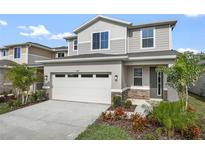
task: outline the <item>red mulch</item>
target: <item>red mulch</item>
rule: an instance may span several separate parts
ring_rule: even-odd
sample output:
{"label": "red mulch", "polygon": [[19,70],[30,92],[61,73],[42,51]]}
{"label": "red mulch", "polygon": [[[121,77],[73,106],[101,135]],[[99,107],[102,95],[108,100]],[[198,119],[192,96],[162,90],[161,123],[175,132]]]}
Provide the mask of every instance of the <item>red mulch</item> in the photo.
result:
{"label": "red mulch", "polygon": [[[129,112],[134,112],[134,111],[137,106],[138,105],[132,105],[131,107],[127,109],[128,108],[124,108],[123,107],[124,111]],[[115,108],[111,106],[106,110],[109,111],[114,111],[115,109]]]}

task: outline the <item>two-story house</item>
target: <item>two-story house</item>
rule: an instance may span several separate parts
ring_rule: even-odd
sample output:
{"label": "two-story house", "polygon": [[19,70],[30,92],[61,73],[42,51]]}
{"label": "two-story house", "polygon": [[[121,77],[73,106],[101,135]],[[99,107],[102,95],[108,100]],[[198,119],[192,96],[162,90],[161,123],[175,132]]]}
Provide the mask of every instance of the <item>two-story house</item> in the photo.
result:
{"label": "two-story house", "polygon": [[[0,93],[2,93],[4,91],[8,91],[8,89],[12,89],[10,82],[9,84],[5,79],[5,75],[6,71],[11,63],[24,64],[28,65],[30,67],[37,67],[39,72],[40,70],[43,74],[43,66],[35,63],[36,60],[46,60],[55,58],[60,57],[65,57],[63,56],[67,55],[67,47],[50,48],[50,47],[40,44],[31,42],[27,42],[25,43],[13,44],[7,45],[2,48],[0,48]],[[33,89],[37,88],[38,89],[42,87],[42,83],[34,85]]]}
{"label": "two-story house", "polygon": [[124,21],[117,19],[99,15],[74,30],[75,35],[65,38],[68,43],[68,54],[65,58],[58,59],[38,61],[39,63],[44,65],[45,82],[49,85],[50,97],[52,99],[62,100],[77,101],[96,103],[105,103],[110,104],[112,96],[119,95],[124,99],[130,98],[133,99],[169,99],[173,92],[168,89],[166,76],[161,72],[156,72],[156,67],[160,65],[168,66],[174,63],[177,52],[172,49],[172,32],[177,21],[166,21],[135,25],[130,22]]}

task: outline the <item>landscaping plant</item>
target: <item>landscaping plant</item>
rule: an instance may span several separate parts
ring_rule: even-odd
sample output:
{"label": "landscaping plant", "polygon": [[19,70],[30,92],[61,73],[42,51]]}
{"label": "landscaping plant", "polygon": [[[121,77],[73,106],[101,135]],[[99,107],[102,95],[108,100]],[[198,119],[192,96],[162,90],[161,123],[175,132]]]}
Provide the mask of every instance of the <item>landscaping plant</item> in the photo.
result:
{"label": "landscaping plant", "polygon": [[134,114],[133,114],[131,118],[132,124],[133,129],[136,131],[143,131],[147,123],[147,119],[146,118],[141,116],[140,114],[136,113]]}
{"label": "landscaping plant", "polygon": [[130,109],[130,108],[132,105],[132,101],[130,100],[126,100],[124,104],[124,106],[126,109]]}
{"label": "landscaping plant", "polygon": [[122,105],[122,100],[121,96],[114,96],[112,99],[112,107],[114,108],[118,107]]}
{"label": "landscaping plant", "polygon": [[188,91],[189,87],[194,85],[196,82],[201,76],[205,71],[205,67],[203,65],[199,65],[199,63],[201,59],[201,57],[193,54],[192,52],[185,52],[183,53],[179,53],[177,56],[175,64],[170,67],[160,67],[159,66],[158,71],[161,71],[167,74],[169,85],[176,89],[180,98],[186,102],[186,109],[188,105]]}
{"label": "landscaping plant", "polygon": [[191,112],[183,109],[184,103],[183,101],[178,101],[180,102],[162,102],[157,106],[155,106],[152,112],[152,116],[153,116],[156,118],[160,125],[164,126],[166,129],[169,137],[171,137],[173,135],[174,131],[179,131],[183,136],[184,131],[188,129],[193,126],[196,126],[198,121],[198,120],[197,116],[195,112]]}
{"label": "landscaping plant", "polygon": [[9,69],[8,70],[6,77],[8,80],[12,82],[12,86],[16,89],[17,89],[17,99],[19,95],[21,96],[21,100],[22,104],[26,104],[27,103],[29,94],[30,86],[36,82],[37,82],[42,79],[41,74],[38,73],[36,68],[29,68],[27,65],[24,64],[20,65],[15,65],[13,66]]}

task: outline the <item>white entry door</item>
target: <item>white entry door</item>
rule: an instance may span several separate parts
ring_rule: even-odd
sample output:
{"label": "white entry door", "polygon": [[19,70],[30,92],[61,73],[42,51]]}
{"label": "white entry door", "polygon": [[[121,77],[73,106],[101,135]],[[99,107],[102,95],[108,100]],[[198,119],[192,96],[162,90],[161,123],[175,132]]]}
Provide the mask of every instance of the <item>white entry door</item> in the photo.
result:
{"label": "white entry door", "polygon": [[111,102],[111,75],[106,73],[97,74],[95,73],[86,73],[76,74],[63,73],[59,74],[56,74],[52,75],[52,97],[53,99],[62,100],[75,101],[84,102],[97,103],[101,103],[110,104]]}

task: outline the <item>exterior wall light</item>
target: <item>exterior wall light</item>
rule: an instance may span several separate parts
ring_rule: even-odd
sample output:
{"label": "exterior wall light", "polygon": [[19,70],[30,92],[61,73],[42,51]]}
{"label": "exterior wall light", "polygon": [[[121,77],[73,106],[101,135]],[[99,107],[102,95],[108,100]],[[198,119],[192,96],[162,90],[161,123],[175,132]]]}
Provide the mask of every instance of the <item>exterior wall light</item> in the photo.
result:
{"label": "exterior wall light", "polygon": [[115,81],[118,81],[118,75],[115,75],[114,78]]}
{"label": "exterior wall light", "polygon": [[43,89],[49,89],[50,88],[48,78],[47,74],[46,76],[45,74],[44,79]]}

